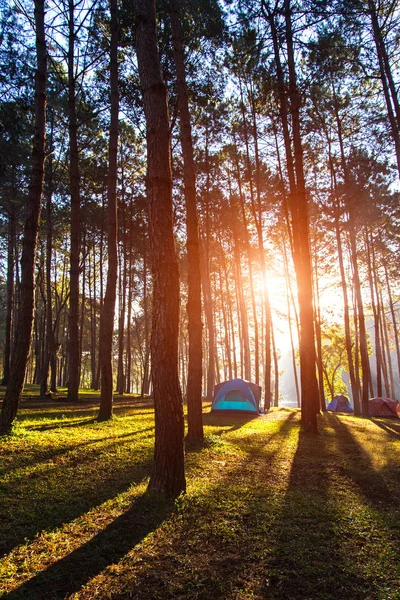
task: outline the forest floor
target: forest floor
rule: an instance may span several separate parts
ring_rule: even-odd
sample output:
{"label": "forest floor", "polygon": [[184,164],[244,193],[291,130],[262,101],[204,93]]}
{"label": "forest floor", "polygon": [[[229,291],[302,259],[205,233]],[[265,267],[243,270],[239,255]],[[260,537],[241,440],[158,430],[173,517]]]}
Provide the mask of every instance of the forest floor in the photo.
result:
{"label": "forest floor", "polygon": [[150,401],[130,398],[116,400],[114,419],[108,423],[96,423],[97,405],[94,397],[78,405],[27,398],[22,403],[14,434],[0,442],[0,598],[15,599],[139,599],[242,600],[249,599],[400,600],[400,421],[385,419],[362,419],[351,416],[326,414],[319,417],[319,434],[307,435],[301,432],[298,409],[280,408],[258,418],[210,415],[208,405],[204,405],[205,439],[203,446],[186,448],[187,493],[173,502],[145,494],[152,460],[153,442],[153,409]]}

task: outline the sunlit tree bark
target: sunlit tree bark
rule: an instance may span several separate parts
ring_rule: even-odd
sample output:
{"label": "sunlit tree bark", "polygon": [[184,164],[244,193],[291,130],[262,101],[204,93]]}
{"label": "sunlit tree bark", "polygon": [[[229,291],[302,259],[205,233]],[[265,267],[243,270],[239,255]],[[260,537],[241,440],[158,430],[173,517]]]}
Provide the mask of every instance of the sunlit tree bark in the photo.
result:
{"label": "sunlit tree bark", "polygon": [[149,484],[149,490],[177,497],[186,487],[184,464],[184,428],[182,398],[178,375],[179,293],[179,272],[173,232],[172,197],[172,182],[169,121],[167,103],[167,90],[162,79],[157,44],[155,4],[146,0],[135,0],[136,48],[146,121],[147,152],[148,162],[147,182],[149,226],[152,260],[153,284],[153,305],[151,347],[153,393],[155,411],[155,444],[154,465]]}
{"label": "sunlit tree bark", "polygon": [[170,0],[170,12],[177,84],[178,104],[180,124],[180,137],[182,149],[184,170],[184,185],[186,209],[186,227],[187,237],[186,244],[188,264],[188,296],[187,309],[188,321],[189,355],[187,389],[188,423],[187,438],[193,440],[203,440],[202,403],[202,322],[201,287],[200,252],[199,230],[196,201],[196,179],[188,95],[186,80],[184,49],[179,4],[177,0]]}

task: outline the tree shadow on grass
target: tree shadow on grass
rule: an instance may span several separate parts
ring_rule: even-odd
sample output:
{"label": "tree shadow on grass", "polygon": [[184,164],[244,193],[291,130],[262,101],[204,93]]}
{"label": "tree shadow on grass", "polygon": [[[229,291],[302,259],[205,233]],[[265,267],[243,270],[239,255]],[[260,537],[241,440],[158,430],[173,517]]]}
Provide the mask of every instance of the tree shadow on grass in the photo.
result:
{"label": "tree shadow on grass", "polygon": [[[287,420],[282,420],[267,439],[263,436],[251,436],[251,444],[242,447],[246,452],[245,458],[240,457],[230,468],[224,468],[206,492],[194,496],[174,523],[164,545],[160,542],[152,549],[150,567],[143,555],[139,554],[139,571],[132,581],[125,577],[124,563],[118,570],[118,597],[147,599],[158,598],[196,598],[205,600],[223,598],[225,591],[231,589],[232,582],[240,578],[245,564],[254,564],[254,554],[249,551],[253,545],[252,526],[261,538],[257,529],[261,515],[269,521],[268,498],[275,498],[276,491],[273,468],[275,458],[284,455],[285,439],[291,434],[293,426],[293,416],[289,415]],[[132,508],[87,543],[30,580],[4,598],[11,599],[28,598],[33,600],[47,598],[61,599],[67,595],[77,591],[93,577],[121,559],[150,532],[154,530],[172,511],[172,504],[157,506],[152,496],[139,498]],[[255,477],[255,488],[242,486],[248,477]],[[249,436],[235,438],[235,444],[249,443]],[[227,511],[232,511],[230,527],[226,527]],[[171,569],[178,568],[180,574],[175,578]],[[192,456],[191,460],[195,469],[198,457]],[[258,471],[253,469],[262,469],[263,479],[257,477]],[[232,535],[232,531],[237,531],[240,536]],[[105,597],[107,590],[102,588]]]}
{"label": "tree shadow on grass", "polygon": [[145,494],[133,502],[132,507],[89,541],[62,559],[54,563],[44,571],[35,576],[16,590],[3,596],[3,600],[26,598],[30,600],[41,600],[45,598],[60,599],[79,590],[87,581],[101,572],[109,565],[116,563],[151,532],[155,530],[166,519],[173,509],[174,502]]}
{"label": "tree shadow on grass", "polygon": [[203,441],[195,441],[186,439],[185,444],[185,448],[186,452],[199,452],[204,448],[214,445],[213,437],[218,436],[219,437],[228,433],[239,430],[244,426],[260,417],[260,415],[245,414],[225,413],[221,414],[211,413],[203,413],[203,425],[215,428],[207,435],[205,435]]}
{"label": "tree shadow on grass", "polygon": [[[83,442],[64,446],[57,448],[48,448],[29,459],[19,460],[17,465],[12,464],[8,467],[0,468],[0,477],[1,477],[16,470],[25,469],[28,467],[33,467],[42,462],[48,462],[61,457],[69,453],[77,450],[81,448],[92,446],[96,444],[104,444],[108,442],[108,448],[114,446],[121,440],[134,437],[147,432],[154,431],[154,427],[150,427],[139,430],[122,434],[108,438],[101,437]],[[83,425],[88,422],[86,421],[81,424]]]}
{"label": "tree shadow on grass", "polygon": [[336,469],[335,463],[331,460],[324,433],[316,434],[305,433],[301,431],[295,456],[292,464],[289,483],[278,520],[276,541],[269,549],[265,563],[265,568],[261,590],[261,597],[268,599],[296,598],[296,600],[329,600],[365,600],[370,583],[349,570],[344,562],[341,547],[341,541],[335,528],[341,513],[329,493],[329,469]]}
{"label": "tree shadow on grass", "polygon": [[231,412],[221,413],[222,414],[209,412],[203,414],[203,424],[207,426],[220,427],[230,427],[225,431],[230,431],[238,429],[251,422],[261,417],[255,414],[245,413],[241,414]]}
{"label": "tree shadow on grass", "polygon": [[[337,438],[338,439],[339,449],[345,459],[343,466],[343,471],[347,477],[353,480],[365,497],[365,500],[380,510],[385,506],[389,508],[400,505],[400,496],[389,488],[381,472],[377,471],[374,467],[371,458],[344,422],[333,415],[328,415],[327,419],[332,428],[339,434]],[[381,422],[375,424],[381,427]],[[382,429],[387,430],[383,425]]]}
{"label": "tree shadow on grass", "polygon": [[[2,489],[2,505],[0,511],[0,555],[6,554],[14,548],[42,531],[51,531],[76,518],[126,490],[131,484],[139,482],[149,475],[153,459],[153,449],[151,444],[143,448],[139,448],[129,438],[136,434],[132,432],[127,440],[112,440],[101,448],[93,448],[86,455],[80,455],[76,446],[63,452],[70,455],[64,460],[59,461],[61,454],[46,468],[35,471],[17,479]],[[123,444],[132,445],[132,451],[127,453],[126,447],[124,460],[119,459]]]}
{"label": "tree shadow on grass", "polygon": [[[274,526],[273,514],[277,505],[277,499],[285,488],[276,478],[275,467],[285,463],[285,441],[291,437],[296,424],[292,415],[287,415],[267,437],[254,435],[234,437],[235,446],[240,446],[239,456],[231,464],[228,458],[216,478],[214,466],[212,477],[193,495],[184,504],[184,512],[179,514],[169,529],[170,535],[156,547],[152,553],[137,564],[138,568],[132,572],[128,562],[121,565],[120,577],[111,581],[112,596],[120,600],[187,599],[206,600],[250,598],[251,594],[235,594],[237,582],[242,579],[244,570],[260,563],[260,551],[270,544],[270,533]],[[126,575],[123,567],[127,564]]]}
{"label": "tree shadow on grass", "polygon": [[373,418],[370,420],[376,425],[388,433],[396,439],[400,438],[400,422],[396,419],[389,420],[385,420]]}
{"label": "tree shadow on grass", "polygon": [[95,424],[97,421],[95,417],[89,417],[80,421],[72,420],[58,420],[55,424],[41,425],[37,425],[25,426],[25,429],[32,431],[47,431],[64,428],[72,428]]}

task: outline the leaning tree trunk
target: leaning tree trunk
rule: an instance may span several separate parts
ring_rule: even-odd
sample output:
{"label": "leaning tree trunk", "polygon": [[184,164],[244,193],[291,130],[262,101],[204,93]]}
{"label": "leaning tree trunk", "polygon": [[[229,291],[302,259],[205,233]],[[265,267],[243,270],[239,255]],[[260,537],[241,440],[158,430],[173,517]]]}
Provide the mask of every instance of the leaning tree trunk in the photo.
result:
{"label": "leaning tree trunk", "polygon": [[118,141],[118,111],[119,107],[118,84],[118,25],[117,0],[110,0],[111,21],[110,74],[111,108],[110,136],[109,141],[109,163],[107,196],[108,200],[108,267],[106,289],[100,324],[99,349],[99,356],[101,367],[101,387],[100,408],[97,420],[107,420],[111,418],[113,409],[113,382],[112,353],[118,265],[117,248],[117,163]]}
{"label": "leaning tree trunk", "polygon": [[16,333],[16,343],[13,351],[10,378],[3,403],[0,424],[0,434],[7,434],[11,432],[13,422],[16,416],[23,387],[31,339],[35,299],[34,288],[35,284],[34,279],[36,251],[44,180],[46,103],[46,85],[47,73],[44,16],[44,0],[35,0],[36,49],[37,59],[37,65],[35,81],[35,119],[32,158],[32,172],[28,197],[27,218],[25,224],[23,246],[21,261],[21,302],[17,320]]}
{"label": "leaning tree trunk", "polygon": [[166,86],[162,79],[157,44],[155,3],[147,0],[135,0],[136,47],[140,81],[142,90],[146,123],[147,155],[147,185],[150,239],[152,259],[153,287],[153,304],[151,350],[153,394],[155,410],[155,444],[154,465],[149,484],[149,490],[175,497],[186,489],[184,466],[184,423],[181,391],[178,373],[179,301],[179,269],[173,230],[171,153],[170,146],[170,133]]}

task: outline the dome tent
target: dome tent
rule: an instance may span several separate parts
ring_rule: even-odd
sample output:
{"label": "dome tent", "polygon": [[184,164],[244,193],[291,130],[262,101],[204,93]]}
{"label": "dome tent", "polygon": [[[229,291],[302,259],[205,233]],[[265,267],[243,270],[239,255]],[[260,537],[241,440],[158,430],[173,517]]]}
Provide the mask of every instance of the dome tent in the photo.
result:
{"label": "dome tent", "polygon": [[368,404],[369,412],[369,416],[380,417],[395,417],[400,418],[400,405],[396,400],[384,397],[374,397],[369,400]]}
{"label": "dome tent", "polygon": [[260,414],[261,387],[256,384],[238,378],[221,383],[215,386],[211,410],[212,412],[235,411],[251,413],[256,414]]}
{"label": "dome tent", "polygon": [[327,411],[338,412],[353,413],[354,410],[349,401],[348,398],[341,394],[335,396],[332,400],[327,406]]}

